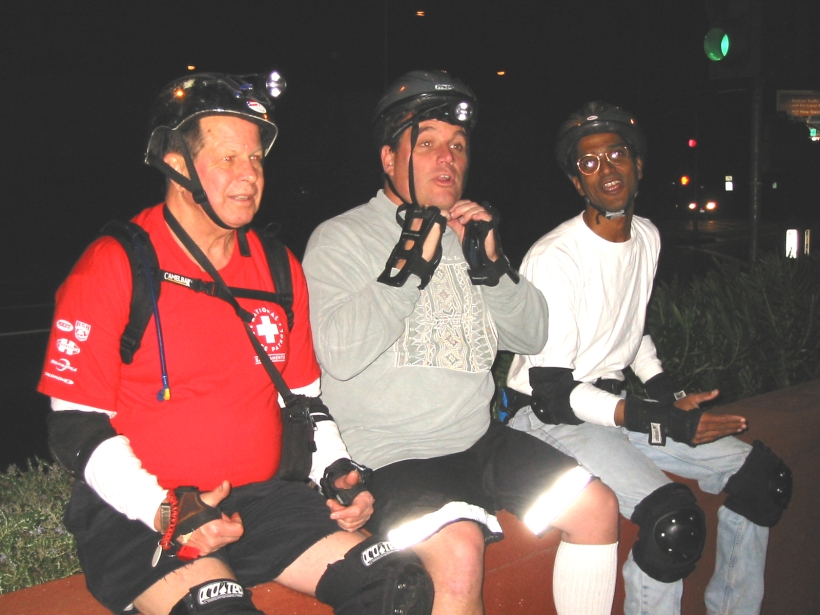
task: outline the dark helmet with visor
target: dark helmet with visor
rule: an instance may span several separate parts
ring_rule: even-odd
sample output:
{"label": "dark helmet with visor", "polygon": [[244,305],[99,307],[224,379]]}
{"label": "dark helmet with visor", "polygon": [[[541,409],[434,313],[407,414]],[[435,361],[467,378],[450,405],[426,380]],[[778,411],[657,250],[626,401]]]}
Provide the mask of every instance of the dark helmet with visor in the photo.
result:
{"label": "dark helmet with visor", "polygon": [[452,77],[446,71],[434,70],[429,71],[417,70],[409,72],[392,83],[378,103],[376,109],[374,127],[374,134],[377,146],[394,143],[403,131],[415,123],[431,119],[435,119],[464,127],[469,134],[477,122],[477,102],[472,90],[460,80]]}
{"label": "dark helmet with visor", "polygon": [[176,80],[163,87],[151,111],[150,130],[145,159],[146,163],[159,169],[169,178],[189,190],[213,222],[223,228],[230,228],[216,214],[210,205],[194,167],[193,159],[184,141],[180,140],[188,168],[190,179],[177,172],[163,160],[169,131],[178,131],[192,121],[211,115],[225,115],[239,117],[259,125],[263,152],[267,155],[279,131],[273,119],[274,105],[272,101],[284,92],[287,82],[275,71],[265,75],[246,75],[240,76],[217,73],[193,74]]}
{"label": "dark helmet with visor", "polygon": [[557,141],[555,150],[556,158],[562,170],[569,175],[575,175],[577,170],[576,163],[576,145],[582,138],[594,134],[611,132],[621,136],[636,158],[645,158],[647,144],[645,135],[634,115],[617,106],[602,101],[593,101],[585,104],[562,123],[558,131]]}
{"label": "dark helmet with visor", "polygon": [[[395,148],[398,139],[406,129],[411,128],[410,153],[408,174],[410,203],[418,207],[414,183],[413,153],[419,134],[419,123],[429,120],[437,120],[463,127],[469,136],[477,121],[477,102],[472,90],[461,81],[440,70],[416,70],[405,74],[391,84],[377,105],[374,124],[374,136],[376,144],[379,148],[385,145]],[[404,199],[395,188],[390,177],[385,174],[385,178],[394,194]]]}

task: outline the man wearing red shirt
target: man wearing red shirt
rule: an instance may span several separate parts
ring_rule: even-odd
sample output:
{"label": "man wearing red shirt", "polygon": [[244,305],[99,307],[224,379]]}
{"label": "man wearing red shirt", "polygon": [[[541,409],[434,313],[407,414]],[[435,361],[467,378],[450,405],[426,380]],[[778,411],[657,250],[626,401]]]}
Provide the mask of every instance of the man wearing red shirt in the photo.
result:
{"label": "man wearing red shirt", "polygon": [[[271,580],[315,596],[341,614],[430,613],[432,587],[428,576],[415,557],[357,531],[373,513],[373,498],[365,486],[369,470],[352,462],[319,395],[319,370],[313,353],[306,284],[298,261],[288,252],[292,284],[292,328],[283,306],[273,300],[276,290],[262,242],[248,227],[259,207],[264,185],[263,162],[279,130],[272,120],[272,96],[283,88],[275,73],[266,79],[215,74],[192,75],[167,85],[155,104],[146,160],[168,176],[166,203],[145,210],[132,220],[146,232],[157,255],[161,292],[152,299],[153,315],[132,359],[121,356],[121,337],[132,313],[137,275],[118,240],[105,236],[90,246],[58,292],[55,319],[39,390],[53,399],[48,435],[53,454],[77,478],[65,521],[75,538],[89,589],[113,613],[138,610],[145,615],[232,614],[258,613],[244,587]],[[312,479],[323,486],[324,496],[301,481],[278,478],[284,428],[277,398],[290,394],[271,382],[270,361],[293,394],[305,396],[316,419]]]}

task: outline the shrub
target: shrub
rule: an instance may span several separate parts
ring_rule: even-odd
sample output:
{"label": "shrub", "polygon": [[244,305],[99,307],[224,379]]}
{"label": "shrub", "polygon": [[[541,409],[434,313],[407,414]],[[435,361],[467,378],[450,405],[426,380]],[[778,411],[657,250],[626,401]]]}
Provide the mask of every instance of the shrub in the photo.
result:
{"label": "shrub", "polygon": [[788,259],[772,254],[763,257],[753,265],[737,261],[715,261],[712,270],[685,283],[677,279],[657,284],[647,315],[647,322],[665,369],[681,387],[689,391],[721,389],[720,403],[725,403],[820,378],[820,267],[814,259]]}
{"label": "shrub", "polygon": [[80,571],[74,539],[63,526],[62,515],[71,490],[71,480],[68,474],[58,466],[36,459],[28,461],[28,469],[22,470],[13,465],[0,475],[0,594],[65,577]]}

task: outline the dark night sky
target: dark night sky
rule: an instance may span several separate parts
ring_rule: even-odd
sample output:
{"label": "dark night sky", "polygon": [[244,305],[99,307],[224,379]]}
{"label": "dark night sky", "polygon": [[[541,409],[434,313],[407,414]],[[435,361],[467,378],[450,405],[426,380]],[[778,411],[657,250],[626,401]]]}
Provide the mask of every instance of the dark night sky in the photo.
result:
{"label": "dark night sky", "polygon": [[[504,214],[503,234],[508,253],[519,256],[541,234],[578,210],[579,201],[553,161],[552,150],[557,123],[587,99],[605,99],[636,112],[649,134],[650,148],[639,208],[652,218],[671,215],[675,196],[669,185],[682,173],[693,173],[694,157],[685,140],[698,137],[698,169],[705,182],[730,173],[748,182],[749,84],[745,81],[710,82],[701,43],[709,21],[702,0],[665,0],[496,2],[331,0],[107,1],[26,0],[4,3],[0,11],[0,72],[4,123],[0,180],[6,216],[0,246],[4,289],[53,291],[81,251],[109,218],[127,218],[162,198],[162,177],[142,163],[148,109],[159,88],[194,64],[199,71],[254,72],[278,67],[288,79],[289,90],[275,111],[281,134],[266,164],[267,187],[260,220],[282,222],[285,240],[299,253],[315,224],[371,197],[378,185],[377,158],[369,140],[372,109],[386,82],[413,68],[446,68],[473,87],[481,104],[481,117],[473,142],[473,163],[467,197],[493,202]],[[820,143],[809,143],[805,128],[774,117],[775,89],[820,89],[820,48],[809,24],[820,24],[820,4],[815,0],[781,0],[767,11],[767,45],[785,57],[768,67],[764,103],[769,150],[765,179],[778,179],[780,192],[764,192],[764,217],[811,215],[819,201]]]}

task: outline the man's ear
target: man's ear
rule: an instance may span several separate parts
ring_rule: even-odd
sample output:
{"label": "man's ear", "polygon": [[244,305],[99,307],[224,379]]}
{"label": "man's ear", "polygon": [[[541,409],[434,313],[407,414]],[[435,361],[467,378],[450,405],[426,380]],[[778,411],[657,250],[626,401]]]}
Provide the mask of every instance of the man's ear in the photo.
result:
{"label": "man's ear", "polygon": [[579,178],[574,175],[570,175],[569,177],[571,180],[577,191],[582,197],[586,196],[583,186]]}
{"label": "man's ear", "polygon": [[642,168],[643,164],[643,162],[642,158],[638,157],[636,161],[637,175],[639,180],[641,180],[643,176]]}
{"label": "man's ear", "polygon": [[[174,152],[169,152],[163,157],[164,162],[176,171],[187,178],[189,178],[189,174],[186,162],[184,157],[182,154]],[[171,182],[180,192],[185,190],[176,182],[171,179]]]}
{"label": "man's ear", "polygon": [[393,177],[395,170],[394,164],[395,162],[395,151],[388,145],[384,145],[381,150],[380,154],[383,170],[388,176]]}

